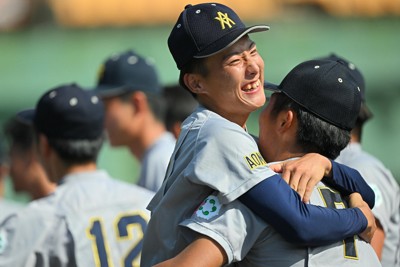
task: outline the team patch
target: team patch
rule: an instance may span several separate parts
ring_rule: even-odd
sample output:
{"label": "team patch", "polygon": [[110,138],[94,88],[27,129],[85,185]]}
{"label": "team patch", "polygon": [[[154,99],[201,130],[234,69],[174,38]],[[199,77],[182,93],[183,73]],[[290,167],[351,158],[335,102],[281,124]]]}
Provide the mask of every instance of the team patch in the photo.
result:
{"label": "team patch", "polygon": [[2,254],[5,250],[7,246],[8,243],[7,236],[6,232],[4,230],[0,230],[0,254]]}
{"label": "team patch", "polygon": [[253,170],[259,167],[266,166],[267,164],[267,163],[264,159],[260,153],[261,152],[255,152],[248,155],[244,157],[250,169]]}
{"label": "team patch", "polygon": [[379,188],[376,184],[371,183],[369,184],[368,184],[374,192],[375,196],[375,207],[379,207],[382,204],[383,200],[382,194],[380,189]]}
{"label": "team patch", "polygon": [[205,199],[196,211],[195,213],[197,217],[205,219],[210,219],[218,215],[221,208],[221,205],[217,197],[213,195],[210,195]]}

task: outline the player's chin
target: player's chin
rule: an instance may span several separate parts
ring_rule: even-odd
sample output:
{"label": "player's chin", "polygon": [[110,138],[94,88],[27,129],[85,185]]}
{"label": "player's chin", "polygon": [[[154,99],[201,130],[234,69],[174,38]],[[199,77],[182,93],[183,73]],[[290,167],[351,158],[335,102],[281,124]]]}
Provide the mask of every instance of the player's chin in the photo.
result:
{"label": "player's chin", "polygon": [[248,102],[254,107],[254,109],[262,108],[261,107],[265,104],[266,100],[265,95],[262,96],[254,97]]}

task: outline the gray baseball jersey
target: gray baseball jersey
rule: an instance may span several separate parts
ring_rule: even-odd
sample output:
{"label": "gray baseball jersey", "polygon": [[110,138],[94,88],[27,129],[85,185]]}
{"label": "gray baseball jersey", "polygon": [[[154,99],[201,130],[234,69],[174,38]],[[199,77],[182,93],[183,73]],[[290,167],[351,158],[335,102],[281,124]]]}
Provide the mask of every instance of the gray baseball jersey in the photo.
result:
{"label": "gray baseball jersey", "polygon": [[268,167],[258,150],[258,146],[252,137],[242,128],[238,125],[229,121],[215,113],[200,107],[182,123],[182,130],[179,137],[167,171],[166,179],[162,186],[148,206],[152,213],[146,234],[144,239],[141,266],[146,267],[170,258],[176,255],[194,239],[193,233],[182,227],[176,227],[184,220],[190,218],[193,212],[201,202],[214,191],[218,191],[218,198],[224,203],[231,202],[262,180],[275,174]]}
{"label": "gray baseball jersey", "polygon": [[0,198],[0,222],[2,221],[9,215],[16,212],[24,207],[25,206],[15,201],[11,201],[3,198]]}
{"label": "gray baseball jersey", "polygon": [[[210,195],[201,204],[191,218],[181,223],[181,225],[189,228],[196,232],[210,237],[220,244],[224,249],[228,257],[228,264],[235,266],[265,266],[278,267],[293,266],[297,267],[312,266],[322,266],[333,267],[342,266],[351,267],[355,266],[372,267],[377,267],[381,266],[379,261],[371,246],[356,236],[347,240],[327,246],[315,247],[305,247],[297,246],[286,241],[271,227],[266,224],[239,201],[235,201],[222,206],[215,195]],[[343,208],[347,205],[342,199],[339,193],[319,182],[312,194],[310,203],[319,206],[338,208]]]}
{"label": "gray baseball jersey", "polygon": [[33,202],[23,211],[8,218],[0,227],[0,233],[4,243],[0,250],[0,266],[139,266],[142,240],[149,216],[145,208],[153,195],[151,191],[110,178],[106,172],[102,171],[78,173],[66,176],[53,194],[45,198]]}
{"label": "gray baseball jersey", "polygon": [[341,153],[337,160],[337,161],[347,165],[359,171],[366,181],[374,191],[375,195],[375,205],[372,211],[381,224],[385,233],[385,240],[382,255],[382,266],[389,267],[400,266],[400,192],[399,185],[391,173],[378,159],[364,151],[359,143],[350,143]]}
{"label": "gray baseball jersey", "polygon": [[176,143],[176,139],[170,132],[166,132],[146,151],[141,163],[140,175],[138,181],[138,185],[146,188],[152,191],[156,192],[160,188],[165,176],[168,164]]}

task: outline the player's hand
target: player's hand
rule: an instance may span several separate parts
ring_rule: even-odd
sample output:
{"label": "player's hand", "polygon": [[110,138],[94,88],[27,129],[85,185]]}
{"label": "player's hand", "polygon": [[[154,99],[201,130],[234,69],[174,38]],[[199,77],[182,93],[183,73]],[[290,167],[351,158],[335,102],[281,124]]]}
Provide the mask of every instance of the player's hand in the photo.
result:
{"label": "player's hand", "polygon": [[309,153],[298,159],[286,161],[270,165],[270,168],[277,173],[281,173],[282,178],[298,193],[303,201],[307,203],[309,201],[314,187],[322,178],[330,173],[332,167],[331,162],[327,158],[320,155],[316,153]]}
{"label": "player's hand", "polygon": [[375,218],[371,210],[366,202],[364,201],[359,193],[353,193],[348,197],[349,199],[349,203],[350,207],[355,207],[359,208],[367,219],[368,223],[368,224],[365,230],[361,233],[359,235],[362,239],[369,243],[370,243],[375,232],[377,228]]}

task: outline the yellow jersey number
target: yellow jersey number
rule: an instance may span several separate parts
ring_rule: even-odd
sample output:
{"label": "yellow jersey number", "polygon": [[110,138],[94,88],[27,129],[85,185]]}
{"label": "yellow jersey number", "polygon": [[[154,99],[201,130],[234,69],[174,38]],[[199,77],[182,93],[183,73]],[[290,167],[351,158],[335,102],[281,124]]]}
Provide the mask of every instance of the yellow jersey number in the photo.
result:
{"label": "yellow jersey number", "polygon": [[[128,215],[124,215],[117,218],[116,225],[116,240],[131,240],[132,245],[125,255],[125,256],[122,260],[122,266],[127,267],[135,266],[134,263],[138,264],[143,242],[143,233],[145,232],[147,225],[147,221],[144,216],[137,214],[132,214]],[[111,251],[106,241],[107,240],[104,231],[104,224],[101,218],[94,218],[87,230],[88,235],[92,241],[92,247],[95,263],[97,267],[114,267],[110,256]]]}

